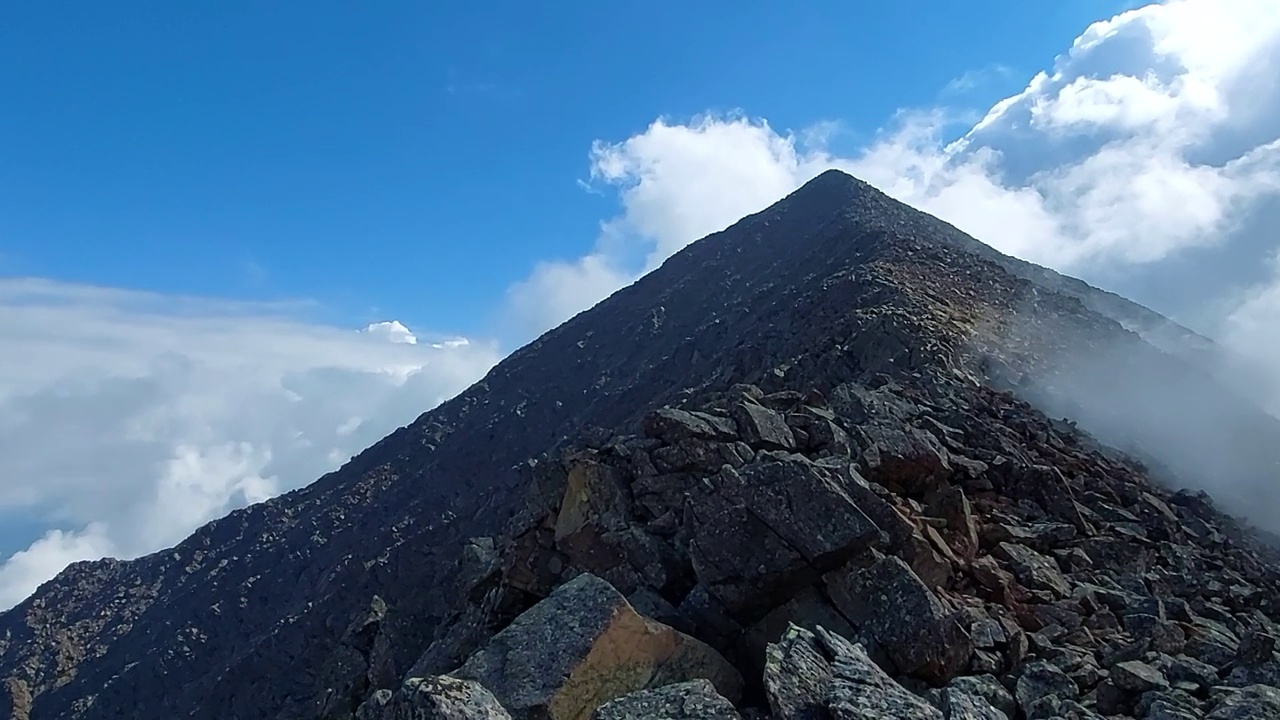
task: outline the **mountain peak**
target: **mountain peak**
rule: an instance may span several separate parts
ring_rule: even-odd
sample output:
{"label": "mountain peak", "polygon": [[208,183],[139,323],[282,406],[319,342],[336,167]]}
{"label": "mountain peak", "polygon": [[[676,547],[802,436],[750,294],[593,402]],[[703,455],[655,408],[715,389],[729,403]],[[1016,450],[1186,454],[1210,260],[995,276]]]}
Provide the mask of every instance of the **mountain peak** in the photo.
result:
{"label": "mountain peak", "polygon": [[[718,681],[699,690],[749,705],[796,689],[765,688],[760,665],[767,644],[788,645],[776,655],[865,661],[879,691],[913,698],[896,681],[942,685],[967,674],[1018,686],[1020,672],[1059,673],[1046,663],[1025,663],[1026,635],[1055,624],[1096,631],[1037,636],[1046,653],[1102,657],[1133,641],[1106,606],[1163,607],[1158,596],[1179,597],[1180,626],[1240,643],[1241,655],[1210,641],[1182,649],[1212,669],[1196,696],[1219,701],[1218,677],[1269,678],[1271,637],[1280,635],[1280,579],[1251,535],[1201,497],[1160,486],[1145,466],[1107,446],[1155,449],[1188,482],[1213,480],[1217,498],[1267,514],[1280,432],[1274,420],[1225,393],[1208,374],[1148,344],[1107,313],[1139,315],[1085,285],[1011,259],[840,170],[827,170],[773,206],[682,250],[658,269],[510,356],[470,389],[392,434],[310,486],[209,523],[173,549],[134,560],[74,568],[0,618],[0,707],[16,717],[377,718],[400,716],[407,688],[464,687],[521,717],[543,711],[526,703],[577,702],[563,678],[634,677],[639,666]],[[1138,704],[1137,688],[1085,672],[1068,702]],[[539,671],[509,653],[544,654],[543,642],[570,643],[547,652],[565,662],[535,678],[512,679],[504,668]],[[592,703],[645,687],[584,689]],[[1111,678],[1159,675],[1129,660]],[[850,642],[867,638],[878,667]],[[768,682],[785,682],[799,673],[781,667]],[[1178,411],[1169,387],[1196,411]]]}

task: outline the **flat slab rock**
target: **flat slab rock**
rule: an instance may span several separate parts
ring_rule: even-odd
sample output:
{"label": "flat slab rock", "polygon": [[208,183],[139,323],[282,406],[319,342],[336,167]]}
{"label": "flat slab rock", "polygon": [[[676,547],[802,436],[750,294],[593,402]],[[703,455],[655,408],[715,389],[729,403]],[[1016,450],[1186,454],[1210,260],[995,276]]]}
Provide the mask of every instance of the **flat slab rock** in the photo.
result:
{"label": "flat slab rock", "polygon": [[718,652],[702,642],[638,614],[614,587],[594,575],[582,574],[556,589],[552,594],[522,614],[467,660],[452,676],[476,682],[488,689],[515,719],[588,720],[600,705],[633,692],[696,679],[706,679],[723,695],[737,700],[742,690],[742,677]]}
{"label": "flat slab rock", "polygon": [[596,710],[592,720],[741,720],[741,716],[727,699],[717,693],[714,686],[708,680],[694,680],[654,689],[639,691],[608,702]]}

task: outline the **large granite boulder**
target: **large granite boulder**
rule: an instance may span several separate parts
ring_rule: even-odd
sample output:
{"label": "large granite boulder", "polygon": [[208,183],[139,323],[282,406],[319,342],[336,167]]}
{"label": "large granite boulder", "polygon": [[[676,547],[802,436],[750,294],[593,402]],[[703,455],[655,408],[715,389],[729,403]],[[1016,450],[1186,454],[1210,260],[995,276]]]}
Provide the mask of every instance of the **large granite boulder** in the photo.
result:
{"label": "large granite boulder", "polygon": [[718,652],[702,642],[638,614],[615,588],[594,575],[583,574],[565,583],[502,630],[450,675],[459,679],[475,681],[491,691],[514,718],[545,718],[549,720],[587,720],[603,703],[633,692],[696,679],[706,679],[724,696],[735,699],[741,694],[742,680],[738,672]]}

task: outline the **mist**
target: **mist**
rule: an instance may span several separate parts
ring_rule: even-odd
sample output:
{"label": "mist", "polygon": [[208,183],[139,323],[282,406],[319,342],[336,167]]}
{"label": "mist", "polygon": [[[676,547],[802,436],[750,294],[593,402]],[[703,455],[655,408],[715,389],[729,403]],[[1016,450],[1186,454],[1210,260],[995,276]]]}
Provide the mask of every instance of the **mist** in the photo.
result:
{"label": "mist", "polygon": [[1280,419],[1272,414],[1274,398],[1259,389],[1273,389],[1277,368],[1264,369],[1228,347],[1185,332],[1170,332],[1171,323],[1137,332],[1114,323],[1111,332],[1093,332],[1070,339],[1056,338],[1052,372],[1027,377],[1015,392],[1052,417],[1070,419],[1101,442],[1127,454],[1146,465],[1153,478],[1172,489],[1205,490],[1220,509],[1264,530],[1280,533]]}

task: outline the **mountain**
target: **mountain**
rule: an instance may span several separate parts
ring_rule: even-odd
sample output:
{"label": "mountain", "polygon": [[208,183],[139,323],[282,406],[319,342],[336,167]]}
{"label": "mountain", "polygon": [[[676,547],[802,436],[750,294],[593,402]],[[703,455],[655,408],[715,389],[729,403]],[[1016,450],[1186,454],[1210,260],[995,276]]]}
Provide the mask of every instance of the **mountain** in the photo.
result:
{"label": "mountain", "polygon": [[[431,717],[587,717],[606,699],[613,717],[637,716],[637,707],[708,707],[772,708],[774,718],[840,716],[855,684],[886,703],[955,718],[964,703],[1044,717],[1107,709],[1137,717],[1157,704],[1192,716],[1267,706],[1280,674],[1273,650],[1280,594],[1271,546],[1192,488],[1209,488],[1225,506],[1263,522],[1274,519],[1280,424],[1217,379],[1207,341],[1126,300],[1009,257],[843,173],[830,170],[770,207],[687,247],[653,272],[511,355],[475,385],[306,487],[207,524],[174,548],[134,560],[76,563],[0,618],[0,707],[18,718],[350,718]],[[825,678],[822,693],[796,685],[801,677]]]}

